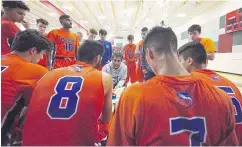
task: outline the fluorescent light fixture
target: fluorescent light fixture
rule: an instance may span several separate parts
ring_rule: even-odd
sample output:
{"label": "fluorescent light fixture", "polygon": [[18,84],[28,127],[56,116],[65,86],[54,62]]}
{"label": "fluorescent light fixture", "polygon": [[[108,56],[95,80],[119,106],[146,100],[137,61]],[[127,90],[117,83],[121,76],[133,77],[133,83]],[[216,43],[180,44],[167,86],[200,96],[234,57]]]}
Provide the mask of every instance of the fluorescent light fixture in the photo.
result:
{"label": "fluorescent light fixture", "polygon": [[106,16],[98,16],[99,19],[106,19]]}
{"label": "fluorescent light fixture", "polygon": [[187,15],[184,13],[181,13],[177,14],[177,17],[185,17]]}
{"label": "fluorescent light fixture", "polygon": [[62,5],[63,9],[68,10],[72,10],[74,8],[70,6],[63,6]]}
{"label": "fluorescent light fixture", "polygon": [[81,20],[83,21],[79,21],[83,24],[87,24],[89,22],[85,20]]}
{"label": "fluorescent light fixture", "polygon": [[55,13],[48,13],[48,15],[53,16],[57,16],[57,14]]}

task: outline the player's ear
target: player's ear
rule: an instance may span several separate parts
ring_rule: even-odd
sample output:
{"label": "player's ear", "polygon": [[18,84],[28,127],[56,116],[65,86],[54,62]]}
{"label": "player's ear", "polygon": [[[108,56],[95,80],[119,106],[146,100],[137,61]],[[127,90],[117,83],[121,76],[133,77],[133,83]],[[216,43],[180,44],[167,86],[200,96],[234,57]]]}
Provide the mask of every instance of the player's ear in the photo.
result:
{"label": "player's ear", "polygon": [[101,56],[100,55],[96,55],[98,56],[94,57],[94,60],[93,60],[95,64],[99,63],[101,60]]}
{"label": "player's ear", "polygon": [[37,48],[35,47],[33,47],[29,49],[29,53],[32,55],[37,53]]}
{"label": "player's ear", "polygon": [[151,48],[147,48],[147,54],[150,59],[154,59],[154,52]]}
{"label": "player's ear", "polygon": [[188,57],[187,60],[188,65],[192,65],[193,63],[193,59],[190,57]]}

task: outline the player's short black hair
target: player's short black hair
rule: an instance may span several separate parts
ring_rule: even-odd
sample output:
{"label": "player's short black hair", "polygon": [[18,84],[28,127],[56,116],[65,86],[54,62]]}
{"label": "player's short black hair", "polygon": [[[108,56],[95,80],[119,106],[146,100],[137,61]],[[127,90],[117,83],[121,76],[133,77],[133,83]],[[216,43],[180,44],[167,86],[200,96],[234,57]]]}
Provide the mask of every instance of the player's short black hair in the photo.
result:
{"label": "player's short black hair", "polygon": [[17,33],[15,37],[11,46],[12,50],[15,50],[20,52],[24,52],[30,49],[31,48],[36,47],[38,53],[42,51],[42,50],[51,51],[49,50],[53,49],[53,45],[47,38],[40,34],[37,30],[31,29],[26,29],[28,30],[21,31]]}
{"label": "player's short black hair", "polygon": [[60,23],[63,19],[69,19],[71,17],[69,15],[63,14],[65,15],[61,15],[59,18]]}
{"label": "player's short black hair", "polygon": [[93,57],[99,56],[97,55],[103,56],[105,50],[103,46],[99,41],[90,40],[86,40],[78,47],[77,54],[77,60],[80,61],[84,62],[89,63],[95,58]]}
{"label": "player's short black hair", "polygon": [[198,31],[198,33],[201,33],[201,26],[197,24],[195,24],[193,25],[188,28],[188,32],[191,32]]}
{"label": "player's short black hair", "polygon": [[8,0],[3,0],[2,3],[2,7],[5,8],[5,7],[8,8],[18,8],[23,9],[27,11],[30,11],[30,9],[23,1],[19,1],[11,0],[12,1]]}
{"label": "player's short black hair", "polygon": [[123,57],[123,55],[119,52],[113,52],[112,57],[113,60],[115,56],[116,57],[120,57],[122,61]]}
{"label": "player's short black hair", "polygon": [[96,30],[92,28],[88,30],[90,31],[89,32],[95,35],[97,35],[98,34]]}
{"label": "player's short black hair", "polygon": [[39,23],[43,23],[41,24],[48,25],[49,24],[48,21],[42,18],[38,19],[36,19],[36,23],[38,24]]}
{"label": "player's short black hair", "polygon": [[129,40],[133,40],[134,38],[135,37],[131,34],[127,36],[128,41]]}
{"label": "player's short black hair", "polygon": [[100,29],[99,32],[99,34],[103,35],[101,36],[106,36],[107,35],[107,31],[103,29]]}
{"label": "player's short black hair", "polygon": [[173,53],[177,51],[177,38],[175,34],[172,30],[171,28],[165,28],[160,26],[156,26],[149,31],[144,40],[144,50],[146,51],[147,48],[151,48],[155,50],[156,52],[163,53],[161,52],[169,53]]}
{"label": "player's short black hair", "polygon": [[182,46],[178,49],[178,55],[183,57],[184,59],[185,60],[190,57],[191,58],[198,64],[205,64],[207,59],[207,55],[205,50],[202,44],[195,42],[190,42],[188,43],[187,43]]}
{"label": "player's short black hair", "polygon": [[140,30],[143,32],[149,31],[148,30],[148,28],[146,27],[144,27]]}

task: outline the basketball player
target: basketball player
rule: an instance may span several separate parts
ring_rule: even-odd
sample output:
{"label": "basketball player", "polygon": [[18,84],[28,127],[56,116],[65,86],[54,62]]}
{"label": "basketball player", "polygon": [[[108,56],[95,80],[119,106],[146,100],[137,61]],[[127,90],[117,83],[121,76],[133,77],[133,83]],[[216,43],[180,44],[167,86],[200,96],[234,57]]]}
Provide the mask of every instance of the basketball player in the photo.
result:
{"label": "basketball player", "polygon": [[194,42],[190,42],[182,46],[178,51],[179,58],[184,67],[186,68],[188,72],[193,72],[191,73],[197,76],[202,80],[223,90],[231,96],[232,101],[234,105],[235,110],[236,126],[236,132],[241,146],[242,144],[242,106],[242,98],[241,94],[239,90],[232,82],[209,69],[205,69],[206,59],[206,52],[203,46],[199,43]]}
{"label": "basketball player", "polygon": [[113,85],[114,89],[120,88],[124,86],[125,84],[126,79],[127,75],[127,66],[122,62],[123,58],[123,56],[122,54],[118,52],[114,52],[112,56],[112,61],[104,66],[102,70],[102,71],[107,73],[112,76],[113,81]]}
{"label": "basketball player", "polygon": [[75,33],[70,31],[70,28],[72,28],[72,21],[69,15],[61,15],[59,18],[59,20],[63,28],[53,30],[48,33],[47,37],[51,42],[55,44],[55,49],[56,51],[54,59],[53,58],[54,64],[54,68],[66,67],[75,63],[75,56],[78,45],[79,47],[79,42],[78,37]]}
{"label": "basketball player", "polygon": [[77,57],[77,61],[74,65],[56,70],[53,70],[46,74],[39,82],[33,94],[27,115],[26,124],[24,128],[24,136],[23,145],[40,146],[93,146],[100,142],[98,126],[98,122],[105,125],[108,123],[112,112],[112,77],[106,73],[100,71],[96,69],[100,66],[101,58],[104,52],[104,48],[100,42],[96,41],[87,40],[78,48]]}
{"label": "basketball player", "polygon": [[112,58],[112,46],[110,42],[106,41],[107,31],[103,29],[102,29],[100,30],[99,31],[99,35],[100,39],[99,41],[101,42],[105,49],[105,52],[102,58],[101,65],[99,69],[100,71],[103,67],[103,66],[110,62]]}
{"label": "basketball player", "polygon": [[88,33],[88,40],[95,40],[95,39],[97,35],[97,31],[94,29],[90,29]]}
{"label": "basketball player", "polygon": [[188,31],[190,40],[201,43],[204,47],[207,53],[207,59],[210,60],[214,60],[215,58],[216,48],[214,42],[209,38],[202,38],[200,37],[201,33],[201,26],[196,24],[193,25],[188,28]]}
{"label": "basketball player", "polygon": [[[47,20],[41,18],[36,20],[37,30],[40,34],[46,37],[47,36],[46,32],[46,28],[47,28],[49,23],[48,22]],[[38,64],[44,67],[49,69],[50,71],[52,68],[51,61],[50,57],[51,59],[51,52],[47,52],[46,55],[44,55],[42,59],[38,62]]]}
{"label": "basketball player", "polygon": [[136,58],[135,54],[136,46],[133,42],[134,40],[134,36],[130,34],[130,35],[127,36],[127,39],[129,43],[127,44],[123,47],[123,51],[120,52],[124,52],[125,61],[127,66],[127,75],[126,82],[127,84],[130,80],[131,83],[135,83],[136,81]]}
{"label": "basketball player", "polygon": [[2,18],[1,19],[1,55],[4,55],[11,52],[10,46],[17,32],[20,31],[20,30],[15,23],[15,22],[22,23],[22,25],[26,28],[30,27],[29,26],[28,24],[24,19],[26,12],[26,11],[30,11],[29,7],[23,2],[21,1],[9,1],[3,0],[2,2],[2,6],[4,10],[4,13]]}
{"label": "basketball player", "polygon": [[[152,70],[147,62],[145,58],[145,53],[143,47],[141,47],[143,44],[143,42],[144,41],[140,42],[139,44],[140,48],[141,48],[141,65],[144,76],[144,80],[148,80],[155,76],[154,72]],[[148,28],[144,27],[143,29],[142,27],[141,34],[142,40],[145,40],[144,39],[148,31]],[[140,74],[140,71],[139,72]]]}
{"label": "basketball player", "polygon": [[177,39],[175,33],[169,28],[164,28],[159,26],[153,28],[147,35],[144,41],[144,45],[145,55],[148,63],[157,76],[145,82],[132,85],[125,90],[120,99],[113,123],[110,129],[110,135],[108,141],[108,145],[113,146],[117,145],[122,146],[195,146],[206,145],[210,146],[217,145],[237,145],[238,141],[235,131],[235,121],[233,111],[233,106],[231,101],[225,93],[211,85],[205,83],[188,73],[180,63],[177,57]]}
{"label": "basketball player", "polygon": [[38,80],[46,74],[48,70],[42,66],[32,63],[37,63],[41,59],[45,53],[51,49],[51,42],[35,30],[28,29],[24,31],[17,33],[12,45],[13,52],[10,53],[3,56],[1,60],[1,105],[1,121],[2,125],[1,132],[2,140],[2,145],[7,145],[9,140],[14,132],[10,132],[10,130],[13,126],[15,119],[19,114],[24,106],[28,106],[33,90]]}
{"label": "basketball player", "polygon": [[83,34],[81,32],[77,32],[78,40],[79,40],[79,44],[81,44],[83,38]]}

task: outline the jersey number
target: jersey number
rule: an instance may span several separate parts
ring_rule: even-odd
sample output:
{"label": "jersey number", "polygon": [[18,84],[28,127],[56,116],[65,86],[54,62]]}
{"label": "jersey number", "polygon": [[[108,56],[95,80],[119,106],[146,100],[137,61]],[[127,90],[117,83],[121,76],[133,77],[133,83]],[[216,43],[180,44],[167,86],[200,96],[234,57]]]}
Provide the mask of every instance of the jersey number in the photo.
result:
{"label": "jersey number", "polygon": [[1,73],[9,67],[7,66],[1,66]]}
{"label": "jersey number", "polygon": [[69,43],[66,43],[65,45],[65,49],[68,51],[72,51],[73,44]]}
{"label": "jersey number", "polygon": [[55,87],[55,93],[50,99],[47,111],[48,116],[52,119],[69,119],[73,116],[74,116],[77,110],[78,106],[79,97],[78,93],[81,91],[84,79],[81,77],[69,76],[64,77],[60,78]]}
{"label": "jersey number", "polygon": [[[236,124],[242,124],[242,108],[240,103],[236,97],[231,96],[232,101],[235,108],[235,114]],[[219,86],[217,87],[224,91],[229,95],[231,94],[235,94],[233,89],[231,87],[227,86]]]}
{"label": "jersey number", "polygon": [[132,59],[133,52],[134,51],[130,50],[128,52],[129,59]]}
{"label": "jersey number", "polygon": [[182,117],[178,117],[174,118],[171,118],[170,121],[170,135],[174,135],[182,133],[186,131],[190,132],[191,133],[189,139],[190,146],[200,146],[202,142],[203,143],[205,142],[207,133],[206,126],[206,122],[204,117],[194,117],[190,118]]}

